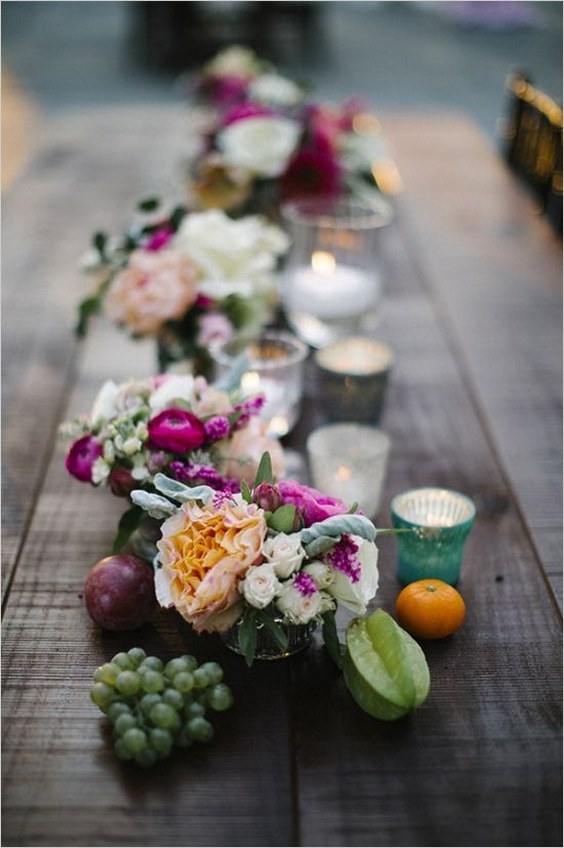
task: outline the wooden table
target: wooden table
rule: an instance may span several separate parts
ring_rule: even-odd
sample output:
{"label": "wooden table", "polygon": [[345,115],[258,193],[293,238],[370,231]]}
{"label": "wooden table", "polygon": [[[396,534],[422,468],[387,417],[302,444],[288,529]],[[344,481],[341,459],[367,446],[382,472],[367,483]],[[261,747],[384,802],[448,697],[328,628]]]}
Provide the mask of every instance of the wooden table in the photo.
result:
{"label": "wooden table", "polygon": [[[155,358],[151,344],[136,344],[100,321],[82,346],[71,336],[75,304],[87,289],[76,264],[94,229],[119,229],[137,198],[176,186],[185,119],[170,107],[64,114],[46,124],[36,158],[4,199],[3,288],[4,629],[3,634],[3,845],[54,846],[330,846],[561,845],[561,431],[561,244],[471,121],[460,115],[389,115],[383,124],[404,181],[395,221],[381,242],[386,288],[379,335],[393,346],[397,358],[382,424],[394,441],[379,525],[390,526],[387,505],[394,494],[413,485],[434,484],[460,489],[476,501],[478,517],[467,544],[460,588],[469,608],[465,626],[452,638],[424,645],[432,677],[431,695],[418,712],[394,723],[377,722],[359,710],[321,644],[290,660],[247,668],[214,637],[195,638],[175,612],[157,614],[150,625],[132,634],[101,633],[88,618],[79,596],[89,566],[108,553],[121,504],[107,492],[80,485],[66,474],[55,433],[60,420],[89,408],[101,381],[154,372]],[[139,771],[114,759],[103,717],[88,699],[92,673],[99,664],[135,643],[164,658],[188,651],[222,662],[237,699],[233,710],[218,717],[214,744],[168,759],[154,772]],[[399,587],[395,574],[395,541],[386,537],[380,544],[381,586],[374,604],[391,612]],[[322,420],[320,409],[309,399],[292,445],[301,448],[307,429]]]}

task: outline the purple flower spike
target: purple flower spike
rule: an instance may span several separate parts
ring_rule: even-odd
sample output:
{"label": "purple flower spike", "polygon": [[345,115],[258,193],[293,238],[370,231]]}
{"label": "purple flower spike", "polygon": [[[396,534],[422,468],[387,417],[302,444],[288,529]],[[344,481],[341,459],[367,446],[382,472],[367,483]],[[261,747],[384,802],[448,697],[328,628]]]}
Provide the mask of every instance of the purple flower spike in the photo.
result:
{"label": "purple flower spike", "polygon": [[209,419],[204,425],[207,437],[212,443],[228,436],[230,432],[230,427],[229,420],[224,416],[216,416]]}
{"label": "purple flower spike", "polygon": [[192,413],[182,409],[172,408],[163,411],[152,418],[148,423],[148,429],[151,445],[174,452],[187,452],[202,446],[207,438],[206,430],[202,421]]}
{"label": "purple flower spike", "polygon": [[354,583],[359,582],[361,575],[361,565],[358,559],[357,554],[359,548],[357,543],[348,535],[343,535],[341,539],[332,549],[327,555],[327,559],[334,569],[344,574]]}
{"label": "purple flower spike", "polygon": [[82,482],[92,482],[92,468],[95,462],[103,453],[102,445],[95,440],[92,436],[85,436],[75,441],[71,447],[66,459],[65,465],[69,473]]}
{"label": "purple flower spike", "polygon": [[316,593],[317,589],[315,582],[311,576],[304,572],[299,572],[293,580],[293,585],[300,593],[304,597],[309,597]]}

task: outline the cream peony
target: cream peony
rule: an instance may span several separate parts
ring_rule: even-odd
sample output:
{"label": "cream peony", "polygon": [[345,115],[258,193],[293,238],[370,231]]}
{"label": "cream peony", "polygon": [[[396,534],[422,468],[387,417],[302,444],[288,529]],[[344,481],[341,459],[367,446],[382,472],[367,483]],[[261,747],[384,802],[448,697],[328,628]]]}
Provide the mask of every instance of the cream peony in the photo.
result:
{"label": "cream peony", "polygon": [[240,499],[226,499],[219,506],[207,505],[199,506],[194,502],[186,502],[178,512],[164,522],[161,529],[162,537],[157,544],[162,568],[158,570],[156,581],[157,596],[162,606],[174,606],[196,631],[224,631],[234,624],[242,610],[243,602],[238,589],[239,581],[244,578],[249,568],[262,562],[261,548],[267,531],[263,511],[253,504],[249,505]]}
{"label": "cream peony", "polygon": [[135,250],[130,254],[128,267],[118,273],[114,278],[108,290],[104,303],[107,316],[112,320],[125,326],[132,334],[145,335],[156,333],[167,320],[181,319],[197,298],[196,284],[199,277],[199,271],[194,262],[177,251],[166,249],[152,252],[141,250]]}
{"label": "cream peony", "polygon": [[217,134],[217,144],[227,165],[245,168],[256,176],[273,178],[279,176],[285,171],[289,161],[297,146],[301,135],[302,129],[299,123],[285,117],[263,115],[245,118],[230,124]]}

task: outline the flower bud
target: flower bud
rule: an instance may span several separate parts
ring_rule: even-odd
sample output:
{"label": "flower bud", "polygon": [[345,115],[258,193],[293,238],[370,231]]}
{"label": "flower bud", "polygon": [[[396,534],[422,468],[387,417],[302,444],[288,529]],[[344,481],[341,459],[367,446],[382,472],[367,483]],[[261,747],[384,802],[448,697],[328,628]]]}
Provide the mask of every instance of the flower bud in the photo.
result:
{"label": "flower bud", "polygon": [[134,489],[138,488],[139,484],[132,476],[130,472],[126,469],[118,466],[112,468],[109,477],[109,483],[112,493],[119,497],[127,497]]}
{"label": "flower bud", "polygon": [[278,509],[282,502],[281,497],[276,486],[270,483],[263,482],[253,490],[253,500],[258,506],[266,511],[274,512]]}

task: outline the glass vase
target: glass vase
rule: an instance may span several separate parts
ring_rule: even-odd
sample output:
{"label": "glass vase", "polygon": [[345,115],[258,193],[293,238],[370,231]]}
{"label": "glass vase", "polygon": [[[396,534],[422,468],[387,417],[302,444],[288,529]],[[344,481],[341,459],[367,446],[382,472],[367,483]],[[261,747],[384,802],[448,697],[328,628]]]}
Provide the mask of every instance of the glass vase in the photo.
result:
{"label": "glass vase", "polygon": [[[262,624],[257,624],[257,637],[255,653],[255,659],[262,660],[274,660],[288,657],[304,650],[310,645],[316,626],[315,621],[304,624],[296,624],[286,621],[280,616],[274,616],[273,619],[288,637],[287,647],[283,649],[276,641],[269,629]],[[226,647],[238,654],[242,654],[239,645],[239,621],[228,630],[219,634]]]}

